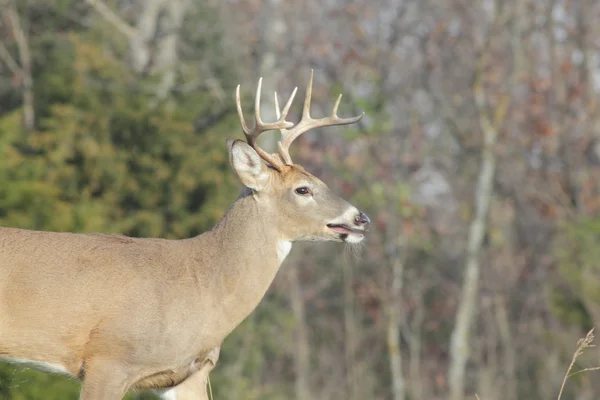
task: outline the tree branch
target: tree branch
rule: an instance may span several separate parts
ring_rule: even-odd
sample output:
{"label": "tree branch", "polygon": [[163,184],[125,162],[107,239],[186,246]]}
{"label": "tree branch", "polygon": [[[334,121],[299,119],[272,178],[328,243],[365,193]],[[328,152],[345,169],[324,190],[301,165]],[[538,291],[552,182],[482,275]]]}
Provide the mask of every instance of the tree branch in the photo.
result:
{"label": "tree branch", "polygon": [[102,17],[110,23],[122,33],[126,35],[129,39],[136,35],[136,30],[132,27],[108,7],[105,3],[100,0],[86,0],[86,3],[93,7]]}
{"label": "tree branch", "polygon": [[2,59],[11,72],[16,75],[19,74],[21,69],[8,50],[5,46],[4,43],[0,42],[0,59]]}
{"label": "tree branch", "polygon": [[19,55],[19,59],[21,67],[19,72],[22,74],[21,84],[23,92],[23,120],[25,129],[31,132],[35,127],[35,115],[31,58],[27,36],[21,24],[19,16],[14,5],[5,9],[6,17],[10,22],[11,30],[17,44]]}

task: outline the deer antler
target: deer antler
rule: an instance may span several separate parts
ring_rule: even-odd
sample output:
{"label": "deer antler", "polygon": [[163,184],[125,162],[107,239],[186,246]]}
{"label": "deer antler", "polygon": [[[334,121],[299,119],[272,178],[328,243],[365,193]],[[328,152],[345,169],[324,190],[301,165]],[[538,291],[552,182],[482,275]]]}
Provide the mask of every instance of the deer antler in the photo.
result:
{"label": "deer antler", "polygon": [[[298,137],[304,133],[316,128],[321,127],[352,124],[357,122],[363,118],[364,113],[354,117],[348,118],[341,118],[337,116],[337,111],[343,95],[338,96],[331,115],[324,118],[314,119],[310,116],[310,112],[313,78],[313,71],[311,70],[310,78],[306,93],[302,115],[300,122],[295,125],[284,118],[286,118],[297,90],[296,87],[282,111],[279,107],[277,94],[275,91],[275,104],[277,121],[270,123],[264,123],[260,117],[260,98],[262,83],[262,78],[259,79],[255,102],[255,117],[256,121],[254,129],[250,130],[247,126],[243,116],[239,92],[240,86],[238,85],[236,92],[237,109],[241,124],[248,143],[254,148],[261,157],[275,168],[279,170],[285,165],[292,165],[293,163],[289,152],[289,148],[292,142]],[[282,140],[278,142],[279,156],[269,154],[256,145],[256,140],[261,133],[273,129],[281,130]]]}
{"label": "deer antler", "polygon": [[[313,78],[313,70],[311,70],[309,82],[306,93],[302,115],[300,122],[290,129],[280,128],[282,139],[278,144],[280,154],[285,164],[289,165],[293,164],[291,157],[289,153],[289,148],[292,142],[298,137],[304,133],[315,128],[321,127],[352,124],[357,122],[363,118],[364,112],[357,116],[349,118],[341,118],[337,116],[337,111],[343,94],[339,95],[332,110],[332,114],[328,117],[318,119],[314,119],[310,116],[310,112]],[[279,119],[279,108],[277,98],[277,94],[275,94],[276,113]],[[283,112],[287,111],[284,108]]]}
{"label": "deer antler", "polygon": [[296,88],[293,92],[280,115],[278,110],[277,121],[270,123],[263,122],[260,115],[260,105],[262,82],[262,76],[258,82],[255,100],[255,125],[253,129],[249,129],[245,122],[242,109],[240,95],[240,84],[236,89],[236,102],[239,119],[248,144],[254,148],[261,158],[280,171],[283,164],[277,155],[271,155],[259,147],[256,141],[259,136],[264,132],[270,130],[290,128],[295,125],[293,123],[285,120],[290,108],[296,93]]}

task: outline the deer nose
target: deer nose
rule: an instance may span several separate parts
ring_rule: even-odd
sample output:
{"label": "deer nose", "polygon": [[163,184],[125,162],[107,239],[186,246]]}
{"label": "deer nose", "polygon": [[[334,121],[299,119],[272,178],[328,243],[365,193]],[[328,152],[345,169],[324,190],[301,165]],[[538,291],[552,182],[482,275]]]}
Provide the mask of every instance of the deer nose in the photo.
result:
{"label": "deer nose", "polygon": [[370,219],[364,212],[360,211],[359,210],[359,214],[355,217],[355,224],[359,226],[364,226],[364,230],[368,230],[371,222]]}

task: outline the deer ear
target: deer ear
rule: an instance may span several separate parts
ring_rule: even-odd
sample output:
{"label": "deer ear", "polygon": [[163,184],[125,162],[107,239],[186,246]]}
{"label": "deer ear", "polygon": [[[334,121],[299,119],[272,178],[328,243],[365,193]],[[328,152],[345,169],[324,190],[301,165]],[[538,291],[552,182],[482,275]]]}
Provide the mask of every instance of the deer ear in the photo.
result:
{"label": "deer ear", "polygon": [[267,167],[261,162],[261,158],[252,147],[242,140],[228,140],[227,143],[229,153],[230,163],[244,185],[256,191],[260,191],[264,189],[269,179],[269,172]]}

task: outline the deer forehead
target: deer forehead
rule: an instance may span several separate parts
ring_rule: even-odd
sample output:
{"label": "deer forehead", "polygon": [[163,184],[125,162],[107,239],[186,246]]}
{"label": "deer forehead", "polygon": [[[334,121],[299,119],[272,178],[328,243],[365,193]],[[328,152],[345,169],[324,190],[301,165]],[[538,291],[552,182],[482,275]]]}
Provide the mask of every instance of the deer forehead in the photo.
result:
{"label": "deer forehead", "polygon": [[303,184],[310,185],[314,185],[327,186],[320,179],[306,171],[303,167],[295,164],[289,166],[283,171],[279,173],[280,178],[284,186],[288,187]]}

